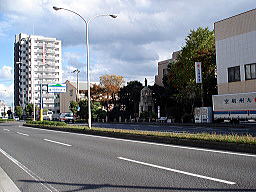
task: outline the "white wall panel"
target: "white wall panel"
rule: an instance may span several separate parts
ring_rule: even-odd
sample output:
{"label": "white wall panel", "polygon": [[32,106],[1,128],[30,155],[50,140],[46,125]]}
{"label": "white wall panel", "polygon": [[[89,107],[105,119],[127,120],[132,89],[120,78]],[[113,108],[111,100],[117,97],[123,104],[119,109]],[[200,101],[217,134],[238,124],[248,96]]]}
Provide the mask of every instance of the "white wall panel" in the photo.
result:
{"label": "white wall panel", "polygon": [[244,67],[245,64],[254,63],[256,63],[256,31],[251,32],[231,37],[218,41],[216,41],[216,50],[217,72],[217,80],[218,84],[227,83],[228,81],[227,72],[227,68],[236,66],[240,65],[240,68],[241,80],[245,80]]}

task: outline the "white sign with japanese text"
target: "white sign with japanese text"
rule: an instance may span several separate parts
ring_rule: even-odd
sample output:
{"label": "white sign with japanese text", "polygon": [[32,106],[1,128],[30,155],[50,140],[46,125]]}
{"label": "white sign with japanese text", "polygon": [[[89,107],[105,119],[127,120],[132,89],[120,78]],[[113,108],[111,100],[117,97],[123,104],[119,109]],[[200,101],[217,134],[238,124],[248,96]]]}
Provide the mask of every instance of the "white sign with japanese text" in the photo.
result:
{"label": "white sign with japanese text", "polygon": [[196,83],[202,83],[202,75],[201,62],[195,62],[195,71],[196,79]]}

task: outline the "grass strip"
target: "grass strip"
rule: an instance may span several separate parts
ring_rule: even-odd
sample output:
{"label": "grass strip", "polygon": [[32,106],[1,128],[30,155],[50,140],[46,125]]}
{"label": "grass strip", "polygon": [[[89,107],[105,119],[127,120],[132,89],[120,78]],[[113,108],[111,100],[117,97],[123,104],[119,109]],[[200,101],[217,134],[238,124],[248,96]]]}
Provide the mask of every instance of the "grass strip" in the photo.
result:
{"label": "grass strip", "polygon": [[233,151],[236,152],[242,152],[256,154],[256,137],[249,135],[242,136],[238,135],[226,135],[203,133],[192,134],[190,133],[178,133],[150,131],[130,130],[118,129],[104,128],[100,128],[94,127],[90,129],[86,126],[74,125],[67,124],[63,125],[58,125],[58,123],[52,123],[42,122],[38,123],[34,122],[32,123],[28,122],[23,125],[26,126],[62,131],[72,132],[84,134],[97,135],[108,137],[112,137],[126,139],[144,141],[160,143],[179,145],[197,147],[212,149]]}

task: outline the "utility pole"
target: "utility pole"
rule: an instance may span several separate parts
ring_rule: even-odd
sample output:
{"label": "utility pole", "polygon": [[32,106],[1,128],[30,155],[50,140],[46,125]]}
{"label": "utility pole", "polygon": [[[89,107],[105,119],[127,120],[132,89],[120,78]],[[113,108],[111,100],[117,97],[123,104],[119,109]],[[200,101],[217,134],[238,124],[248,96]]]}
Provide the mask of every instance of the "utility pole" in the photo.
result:
{"label": "utility pole", "polygon": [[78,99],[79,95],[79,76],[80,70],[77,69],[75,70],[71,73],[76,73],[77,75],[77,80],[76,93],[76,102],[78,102],[79,98]]}

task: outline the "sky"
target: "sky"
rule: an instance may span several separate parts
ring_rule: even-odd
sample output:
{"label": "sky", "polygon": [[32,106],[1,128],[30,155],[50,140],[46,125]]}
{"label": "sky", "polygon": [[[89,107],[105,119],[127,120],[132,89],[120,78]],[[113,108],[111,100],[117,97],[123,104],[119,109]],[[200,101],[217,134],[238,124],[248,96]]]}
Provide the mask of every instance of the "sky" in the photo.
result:
{"label": "sky", "polygon": [[92,20],[89,24],[90,60],[90,65],[91,81],[99,82],[99,77],[106,74],[114,74],[123,76],[126,82],[134,80],[144,81],[144,77],[148,79],[149,84],[154,84],[154,76],[157,75],[157,62],[171,58],[172,52],[179,50],[185,45],[185,39],[191,30],[201,27],[207,27],[212,30],[215,22],[252,9],[256,8],[255,0],[74,0],[0,0],[0,100],[4,100],[10,106],[13,102],[13,54],[14,56],[13,47],[15,34],[22,33],[54,37],[62,41],[62,50],[63,82],[66,80],[75,80],[75,75],[71,72],[77,68],[81,71],[79,78],[86,81],[86,59],[85,36],[85,25],[82,19],[76,15],[63,10],[56,11],[51,8],[54,6],[66,8],[77,12],[87,20],[99,14],[116,14],[118,17],[114,19],[110,17],[99,17]]}

